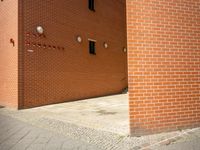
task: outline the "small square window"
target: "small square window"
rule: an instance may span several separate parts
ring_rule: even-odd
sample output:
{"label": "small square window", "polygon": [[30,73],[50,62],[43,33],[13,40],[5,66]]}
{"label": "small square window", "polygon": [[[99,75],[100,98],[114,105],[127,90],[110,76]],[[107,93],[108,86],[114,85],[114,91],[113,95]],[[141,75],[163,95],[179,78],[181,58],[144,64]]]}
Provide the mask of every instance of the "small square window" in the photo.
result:
{"label": "small square window", "polygon": [[89,53],[95,55],[96,55],[95,44],[96,44],[95,41],[89,41]]}
{"label": "small square window", "polygon": [[95,11],[95,9],[94,6],[95,8],[94,0],[88,0],[88,6],[91,11]]}

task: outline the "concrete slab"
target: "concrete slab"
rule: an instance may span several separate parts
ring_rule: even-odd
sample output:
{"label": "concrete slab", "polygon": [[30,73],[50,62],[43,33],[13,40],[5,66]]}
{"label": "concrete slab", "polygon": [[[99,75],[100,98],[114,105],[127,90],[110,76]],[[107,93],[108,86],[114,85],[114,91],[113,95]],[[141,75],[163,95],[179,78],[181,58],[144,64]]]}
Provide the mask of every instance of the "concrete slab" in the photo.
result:
{"label": "concrete slab", "polygon": [[13,118],[18,118],[23,121],[33,122],[37,121],[46,123],[49,122],[56,122],[56,126],[60,127],[63,124],[67,123],[81,127],[93,129],[98,131],[102,131],[114,133],[121,135],[125,135],[125,136],[129,134],[129,124],[128,103],[128,94],[122,94],[118,95],[95,98],[78,101],[64,103],[45,106],[29,109],[19,111],[15,110],[1,109],[0,112],[15,117]]}
{"label": "concrete slab", "polygon": [[31,109],[23,110],[20,112],[27,113],[31,113],[38,116],[39,117],[47,119],[52,119],[73,124],[84,127],[91,128],[97,130],[106,131],[123,135],[128,135],[129,133],[128,104],[128,95],[126,94],[121,94],[119,95],[109,96],[97,98],[90,99],[79,101],[63,103],[59,104],[40,107]]}

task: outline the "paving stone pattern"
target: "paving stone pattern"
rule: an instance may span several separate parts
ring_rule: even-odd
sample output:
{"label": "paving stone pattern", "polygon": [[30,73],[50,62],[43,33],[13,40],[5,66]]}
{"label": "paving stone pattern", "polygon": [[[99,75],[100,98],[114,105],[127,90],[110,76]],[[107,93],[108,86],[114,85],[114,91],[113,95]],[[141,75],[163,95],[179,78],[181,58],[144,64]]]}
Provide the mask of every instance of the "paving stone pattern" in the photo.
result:
{"label": "paving stone pattern", "polygon": [[[119,124],[123,119],[116,121],[119,117],[125,116],[126,110],[125,112],[126,105],[117,105],[114,107],[112,99],[108,99],[105,103],[100,100],[96,101],[84,101],[75,103],[54,105],[19,111],[5,108],[0,108],[0,150],[51,150],[66,150],[64,149],[75,150],[77,149],[82,150],[96,150],[100,149],[105,150],[167,150],[200,150],[200,128],[190,129],[165,133],[144,136],[136,137],[131,137],[128,135],[121,133],[126,133],[126,130],[120,128],[126,127],[126,124]],[[112,106],[113,110],[112,112],[117,112],[117,114],[112,114],[112,117],[107,114],[102,116],[96,116],[97,105],[99,109],[103,110],[111,109],[104,106]],[[113,124],[114,130],[110,128],[110,124],[98,123],[102,121],[108,120]],[[81,117],[80,112],[88,115]],[[121,107],[120,111],[117,107]],[[78,120],[82,118],[82,121]],[[94,121],[96,125],[94,127]],[[98,104],[93,103],[99,102]]]}
{"label": "paving stone pattern", "polygon": [[31,126],[31,125],[25,123],[12,118],[0,115],[0,150],[80,150],[78,149],[85,150],[96,150],[100,149],[87,143],[81,141],[73,140],[65,136],[59,135],[55,133],[47,131],[47,130]]}

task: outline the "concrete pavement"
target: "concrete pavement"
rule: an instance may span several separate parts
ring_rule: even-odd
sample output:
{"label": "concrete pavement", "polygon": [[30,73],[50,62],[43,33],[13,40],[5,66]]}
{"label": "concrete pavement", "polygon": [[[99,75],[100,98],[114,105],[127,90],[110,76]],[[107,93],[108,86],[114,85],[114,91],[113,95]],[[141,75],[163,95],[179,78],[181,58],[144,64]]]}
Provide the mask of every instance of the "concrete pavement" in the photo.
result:
{"label": "concrete pavement", "polygon": [[[178,150],[200,150],[200,128],[193,129],[189,129],[181,132],[171,133],[166,133],[135,138],[128,137],[126,138],[122,137],[119,143],[120,139],[116,139],[116,141],[107,141],[116,144],[115,147],[110,144],[105,145],[105,141],[99,141],[101,144],[97,142],[92,144],[80,139],[73,139],[68,136],[56,133],[57,132],[47,130],[43,128],[36,127],[8,116],[0,115],[0,150],[98,150],[102,149],[115,150],[115,149],[122,150]],[[94,140],[100,140],[98,138]]]}
{"label": "concrete pavement", "polygon": [[136,150],[140,149],[155,150],[174,150],[172,149],[181,150],[200,150],[200,128],[190,129],[185,130],[138,137],[130,137],[128,134],[128,107],[126,99],[126,95],[116,95],[118,96],[104,97],[100,98],[61,104],[47,106],[24,110],[16,110],[4,108],[0,108],[0,150],[13,149],[18,150],[29,149],[38,150],[43,149],[52,150],[69,149],[74,150],[78,149],[82,150],[87,149],[92,149],[96,150],[100,149],[105,150]]}
{"label": "concrete pavement", "polygon": [[156,148],[156,149],[161,150],[200,150],[200,139],[198,138],[196,139],[191,140],[193,141],[188,141],[174,144],[167,146],[161,146]]}
{"label": "concrete pavement", "polygon": [[89,150],[100,149],[97,147],[92,145],[85,142],[83,142],[79,140],[73,140],[65,136],[59,135],[55,133],[47,131],[47,130],[39,128],[32,126],[31,125],[17,120],[12,118],[0,115],[0,150],[79,150],[77,149]]}
{"label": "concrete pavement", "polygon": [[24,110],[20,110],[21,115],[19,116],[21,117],[25,117],[30,118],[29,115],[33,118],[37,117],[38,119],[45,120],[43,119],[50,120],[55,120],[60,121],[64,123],[68,123],[87,128],[114,133],[120,134],[123,135],[128,135],[129,133],[129,127],[128,98],[128,94],[120,94],[118,95],[110,96],[95,98],[79,101],[69,102],[51,105],[29,109]]}

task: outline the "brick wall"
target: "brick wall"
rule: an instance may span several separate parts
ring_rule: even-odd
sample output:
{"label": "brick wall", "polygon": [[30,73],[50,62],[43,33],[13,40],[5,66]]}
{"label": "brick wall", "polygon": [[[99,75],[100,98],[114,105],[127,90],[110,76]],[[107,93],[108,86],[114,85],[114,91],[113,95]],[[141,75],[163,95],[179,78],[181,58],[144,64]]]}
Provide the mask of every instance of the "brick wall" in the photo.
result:
{"label": "brick wall", "polygon": [[[4,1],[0,1],[0,105],[12,107],[18,108],[18,1],[14,0],[6,0]],[[13,44],[9,42],[11,41],[9,40],[13,39],[15,45],[13,47]]]}
{"label": "brick wall", "polygon": [[[95,6],[96,12],[89,11],[87,1],[79,0],[54,0],[50,1],[46,0],[25,0],[23,3],[23,24],[24,50],[24,60],[23,89],[24,87],[22,106],[25,108],[60,102],[76,100],[86,98],[113,94],[121,92],[127,85],[127,54],[123,52],[123,47],[126,47],[125,1],[119,0],[95,0]],[[88,45],[88,38],[96,40],[96,56],[89,54]],[[36,31],[38,24],[44,27],[44,36],[39,37]],[[82,43],[77,43],[76,38],[79,34],[83,39]],[[108,47],[106,50],[103,46],[104,41],[108,43]]]}
{"label": "brick wall", "polygon": [[127,0],[127,6],[128,54],[128,71],[129,81],[130,103],[130,127],[132,135],[138,135],[161,132],[193,127],[200,126],[200,1],[196,0],[142,0]]}

